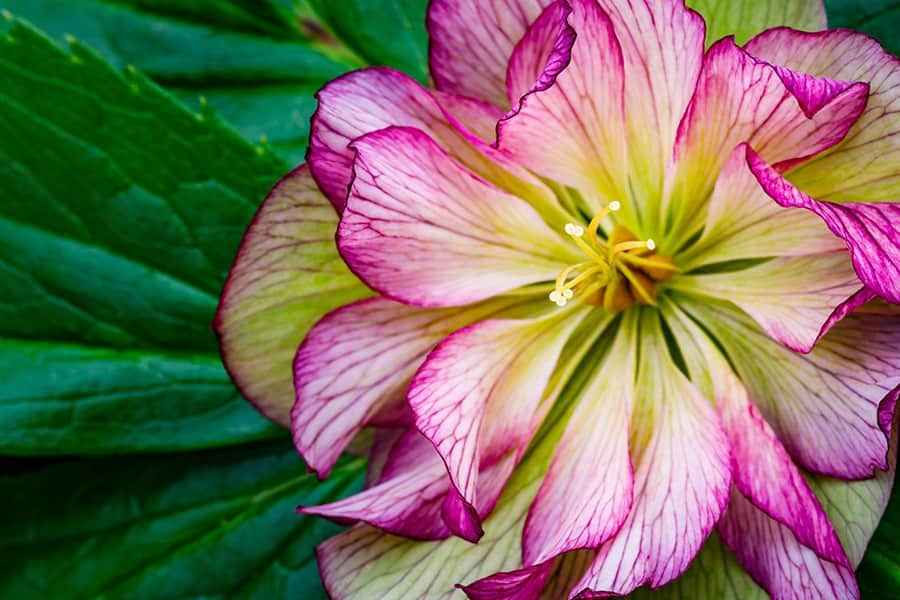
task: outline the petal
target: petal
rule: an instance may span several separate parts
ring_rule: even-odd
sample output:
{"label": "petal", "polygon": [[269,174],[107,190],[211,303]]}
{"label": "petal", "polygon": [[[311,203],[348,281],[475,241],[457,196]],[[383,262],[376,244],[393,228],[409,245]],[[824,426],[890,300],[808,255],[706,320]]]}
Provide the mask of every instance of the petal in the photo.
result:
{"label": "petal", "polygon": [[352,189],[338,231],[338,248],[352,270],[374,289],[409,304],[425,306],[451,306],[471,303],[532,283],[551,280],[564,267],[580,260],[573,247],[551,230],[536,211],[523,200],[502,191],[460,167],[424,133],[412,129],[390,128],[361,137],[352,145],[357,151]]}
{"label": "petal", "polygon": [[850,566],[835,532],[822,506],[772,429],[751,401],[745,388],[733,374],[724,359],[716,351],[716,358],[710,364],[718,408],[732,448],[734,484],[739,492],[757,508],[789,529],[799,543],[812,549],[822,558],[841,566]]}
{"label": "petal", "polygon": [[324,193],[339,212],[343,209],[352,177],[353,151],[349,146],[353,140],[365,134],[391,126],[402,126],[416,128],[428,134],[450,153],[471,164],[480,162],[480,158],[470,143],[469,134],[455,115],[459,115],[476,130],[484,130],[484,120],[490,120],[493,113],[474,102],[454,98],[448,93],[440,97],[448,106],[441,105],[434,95],[410,77],[388,68],[375,67],[349,73],[328,83],[317,95],[319,106],[312,119],[310,134],[309,161],[312,172]]}
{"label": "petal", "polygon": [[443,464],[430,442],[413,430],[399,440],[392,451],[392,459],[404,461],[403,467],[386,474],[378,484],[339,501],[323,505],[297,508],[299,513],[324,516],[342,524],[361,521],[390,533],[421,540],[441,539],[451,534],[440,518],[441,503],[449,487]]}
{"label": "petal", "polygon": [[599,548],[598,555],[577,589],[581,590],[578,597],[589,598],[601,594],[627,594],[645,583],[658,587],[678,577],[695,557],[727,504],[731,480],[731,461],[728,441],[722,429],[719,418],[710,404],[672,362],[656,314],[647,312],[641,322],[641,355],[639,363],[637,398],[631,434],[633,463],[635,468],[634,505],[625,523],[615,536]]}
{"label": "petal", "polygon": [[768,600],[769,596],[754,582],[723,543],[717,533],[713,530],[697,557],[685,573],[676,580],[657,590],[642,588],[630,596],[634,600],[662,600],[670,598],[674,600],[695,599],[740,600]]}
{"label": "petal", "polygon": [[523,562],[527,565],[550,564],[557,555],[577,549],[598,547],[618,531],[631,509],[634,479],[628,448],[629,419],[634,400],[634,382],[624,375],[635,371],[635,341],[630,335],[620,334],[606,359],[576,400],[577,405],[554,455],[553,461],[532,507],[525,525],[523,548]]}
{"label": "petal", "polygon": [[707,46],[728,35],[734,35],[741,44],[753,36],[768,29],[782,25],[810,31],[825,29],[827,25],[825,6],[822,0],[732,0],[725,2],[718,0],[687,0],[687,5],[700,13],[705,19],[707,30]]}
{"label": "petal", "polygon": [[329,314],[313,327],[298,350],[294,363],[295,403],[291,414],[295,444],[311,468],[324,478],[350,440],[366,425],[379,418],[404,411],[406,388],[415,371],[435,344],[452,331],[496,310],[496,306],[478,306],[466,311],[451,309],[416,309],[377,296],[345,306]]}
{"label": "petal", "polygon": [[823,476],[810,476],[810,484],[820,499],[843,544],[851,565],[855,568],[859,565],[870,540],[887,508],[895,478],[897,459],[898,433],[895,425],[892,429],[892,441],[888,456],[888,469],[884,471],[877,471],[873,478],[861,481],[851,482]]}
{"label": "petal", "polygon": [[430,40],[429,61],[433,78],[438,89],[483,100],[504,108],[508,107],[505,84],[507,67],[514,48],[541,12],[553,0],[483,0],[476,2],[461,0],[433,0],[428,8],[427,25]]}
{"label": "petal", "polygon": [[482,579],[461,588],[471,600],[538,600],[553,569],[553,562],[549,561],[540,565],[533,569],[523,569],[511,572],[501,573]]}
{"label": "petal", "polygon": [[715,180],[708,173],[718,173],[736,146],[746,141],[769,163],[787,165],[812,156],[838,143],[846,134],[865,106],[869,86],[818,78],[771,65],[757,59],[735,45],[733,39],[727,38],[715,44],[706,55],[697,88],[679,128],[675,151],[676,170],[673,178],[670,205],[680,208],[679,204],[703,206],[696,201],[707,197]]}
{"label": "petal", "polygon": [[316,187],[305,164],[295,170],[276,185],[265,200],[248,228],[224,288],[213,326],[218,336],[223,360],[233,380],[244,396],[267,417],[284,426],[290,424],[290,409],[293,399],[290,363],[298,345],[312,322],[335,307],[365,295],[366,290],[341,262],[332,238],[337,225],[337,215]]}
{"label": "petal", "polygon": [[707,327],[721,345],[763,416],[771,426],[794,460],[804,469],[845,479],[870,478],[876,469],[886,469],[887,436],[879,424],[879,409],[883,402],[889,402],[900,381],[900,318],[875,315],[851,315],[832,328],[808,355],[798,354],[773,341],[748,317],[731,308],[712,302],[700,302],[678,295],[677,302]]}
{"label": "petal", "polygon": [[596,192],[608,200],[592,209],[598,210],[611,200],[624,197],[625,189],[624,69],[621,51],[610,21],[593,0],[572,0],[570,4],[557,1],[545,10],[513,53],[508,78],[510,99],[515,109],[498,124],[498,146],[507,155],[545,176],[580,190],[591,200]]}
{"label": "petal", "polygon": [[780,28],[762,33],[748,43],[747,50],[762,59],[791,69],[837,80],[867,82],[870,88],[868,102],[864,111],[839,146],[791,171],[788,177],[798,187],[814,198],[835,202],[896,202],[900,174],[896,167],[900,154],[900,98],[897,92],[900,81],[900,61],[868,36],[844,29],[811,34]]}
{"label": "petal", "polygon": [[633,202],[647,203],[649,199],[658,197],[662,191],[664,174],[672,151],[678,126],[695,88],[703,59],[705,28],[702,17],[677,0],[598,0],[598,4],[609,17],[623,53],[625,73],[625,94],[627,142],[630,167],[630,196]]}
{"label": "petal", "polygon": [[771,518],[757,508],[735,488],[727,511],[718,524],[717,529],[726,545],[732,550],[740,563],[763,588],[776,600],[796,598],[799,589],[811,598],[858,598],[859,594],[852,568],[822,559],[811,549],[800,543],[788,527]]}
{"label": "petal", "polygon": [[456,493],[450,492],[443,517],[455,534],[474,540],[480,537],[480,517],[486,504],[492,506],[497,497],[479,497],[479,472],[512,452],[521,454],[554,398],[547,396],[546,391],[563,346],[584,312],[531,320],[497,320],[483,321],[455,332],[436,347],[416,374],[411,384],[408,397],[418,429],[434,444],[445,463]]}
{"label": "petal", "polygon": [[774,338],[797,352],[809,352],[821,336],[825,326],[833,324],[832,316],[846,300],[859,292],[862,287],[845,252],[832,252],[818,255],[776,258],[751,267],[738,270],[681,276],[671,284],[672,288],[733,302],[747,312]]}
{"label": "petal", "polygon": [[758,156],[750,152],[748,159],[750,167],[765,190],[781,206],[803,208],[821,217],[834,234],[843,239],[849,247],[856,273],[863,282],[879,295],[890,302],[900,303],[900,203],[857,203],[841,204],[815,200],[782,177]]}
{"label": "petal", "polygon": [[774,257],[812,255],[842,250],[846,248],[842,240],[833,234],[819,218],[802,209],[782,207],[771,200],[747,166],[748,145],[740,144],[733,152],[716,182],[709,205],[701,237],[683,253],[678,254],[676,261],[685,273],[701,266],[718,264],[739,260]]}

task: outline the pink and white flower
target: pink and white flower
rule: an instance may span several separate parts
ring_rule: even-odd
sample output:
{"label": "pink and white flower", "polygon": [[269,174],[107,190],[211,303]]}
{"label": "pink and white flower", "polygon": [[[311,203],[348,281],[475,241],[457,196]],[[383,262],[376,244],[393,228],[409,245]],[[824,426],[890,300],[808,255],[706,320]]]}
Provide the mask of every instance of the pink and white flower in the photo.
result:
{"label": "pink and white flower", "polygon": [[[770,22],[734,22],[746,2],[693,2],[705,17],[675,0],[432,0],[428,15],[433,90],[385,67],[353,72],[324,87],[312,125],[309,161],[276,186],[250,227],[226,287],[216,322],[227,366],[247,397],[276,422],[290,423],[298,451],[322,478],[363,429],[374,430],[367,490],[331,504],[297,510],[356,525],[319,547],[321,574],[333,598],[443,598],[464,592],[474,599],[588,598],[648,592],[696,597],[852,598],[859,595],[853,572],[888,499],[895,461],[891,424],[900,381],[900,207],[895,198],[900,178],[900,71],[897,60],[864,35],[842,30],[805,33],[776,24],[823,30],[826,22],[820,1],[764,2]],[[303,323],[323,308],[342,304],[306,332]],[[293,372],[294,396],[286,360],[301,337]],[[753,38],[740,46],[729,31]]]}

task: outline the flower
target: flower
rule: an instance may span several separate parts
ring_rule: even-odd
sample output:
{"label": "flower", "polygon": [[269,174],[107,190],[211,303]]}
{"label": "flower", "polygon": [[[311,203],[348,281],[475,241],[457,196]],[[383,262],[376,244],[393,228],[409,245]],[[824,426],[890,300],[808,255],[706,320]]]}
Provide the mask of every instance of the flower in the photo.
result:
{"label": "flower", "polygon": [[[428,13],[433,91],[390,69],[373,68],[346,75],[323,88],[312,124],[309,161],[276,186],[251,225],[226,286],[216,323],[226,363],[244,394],[272,419],[286,422],[286,351],[303,337],[294,361],[295,401],[289,415],[296,445],[310,467],[323,478],[364,427],[373,430],[367,490],[337,502],[297,510],[358,525],[319,546],[320,570],[333,598],[446,597],[458,583],[470,598],[581,598],[629,594],[644,586],[690,597],[857,597],[854,570],[887,501],[895,462],[891,425],[900,380],[900,204],[893,203],[898,177],[898,62],[867,37],[847,31],[811,33],[732,22],[745,3],[696,2],[708,21],[678,0],[433,0]],[[825,24],[821,3],[796,1],[769,5],[795,25],[821,30]],[[743,47],[725,34],[730,26],[755,36]],[[342,303],[307,332],[302,324],[313,314]],[[343,267],[328,243],[336,224]],[[375,295],[355,283],[351,270]]]}

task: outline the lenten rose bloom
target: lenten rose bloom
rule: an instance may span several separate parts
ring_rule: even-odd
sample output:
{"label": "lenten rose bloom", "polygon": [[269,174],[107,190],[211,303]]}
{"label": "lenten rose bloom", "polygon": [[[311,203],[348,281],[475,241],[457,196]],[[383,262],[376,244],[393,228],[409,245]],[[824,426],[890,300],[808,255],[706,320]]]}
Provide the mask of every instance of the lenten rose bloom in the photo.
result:
{"label": "lenten rose bloom", "polygon": [[[820,1],[694,2],[698,14],[678,0],[432,0],[428,14],[432,90],[387,67],[350,73],[323,88],[312,124],[309,160],[274,187],[251,225],[226,285],[216,322],[226,365],[246,396],[269,418],[291,426],[296,446],[311,469],[324,479],[352,440],[370,431],[368,489],[340,501],[297,511],[355,525],[317,549],[324,582],[333,598],[585,598],[636,593],[696,598],[857,598],[854,571],[888,499],[896,456],[891,424],[900,387],[900,187],[900,71],[897,60],[864,35],[840,30],[805,33],[778,24],[819,31],[827,25]],[[307,332],[302,323],[336,306]]]}

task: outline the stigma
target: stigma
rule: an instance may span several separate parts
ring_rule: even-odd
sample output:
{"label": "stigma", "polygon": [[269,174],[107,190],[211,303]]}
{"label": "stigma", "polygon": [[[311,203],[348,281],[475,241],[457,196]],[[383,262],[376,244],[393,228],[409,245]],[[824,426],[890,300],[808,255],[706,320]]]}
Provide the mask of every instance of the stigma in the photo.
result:
{"label": "stigma", "polygon": [[627,229],[617,224],[607,238],[600,237],[599,228],[604,218],[620,209],[621,203],[614,201],[594,216],[587,227],[574,223],[565,224],[564,231],[581,250],[586,260],[567,267],[561,271],[556,279],[554,289],[549,295],[550,301],[561,307],[566,306],[576,295],[587,303],[602,307],[611,313],[627,309],[636,303],[656,305],[656,284],[663,282],[679,271],[672,259],[657,253],[657,245],[653,239],[639,240]]}

